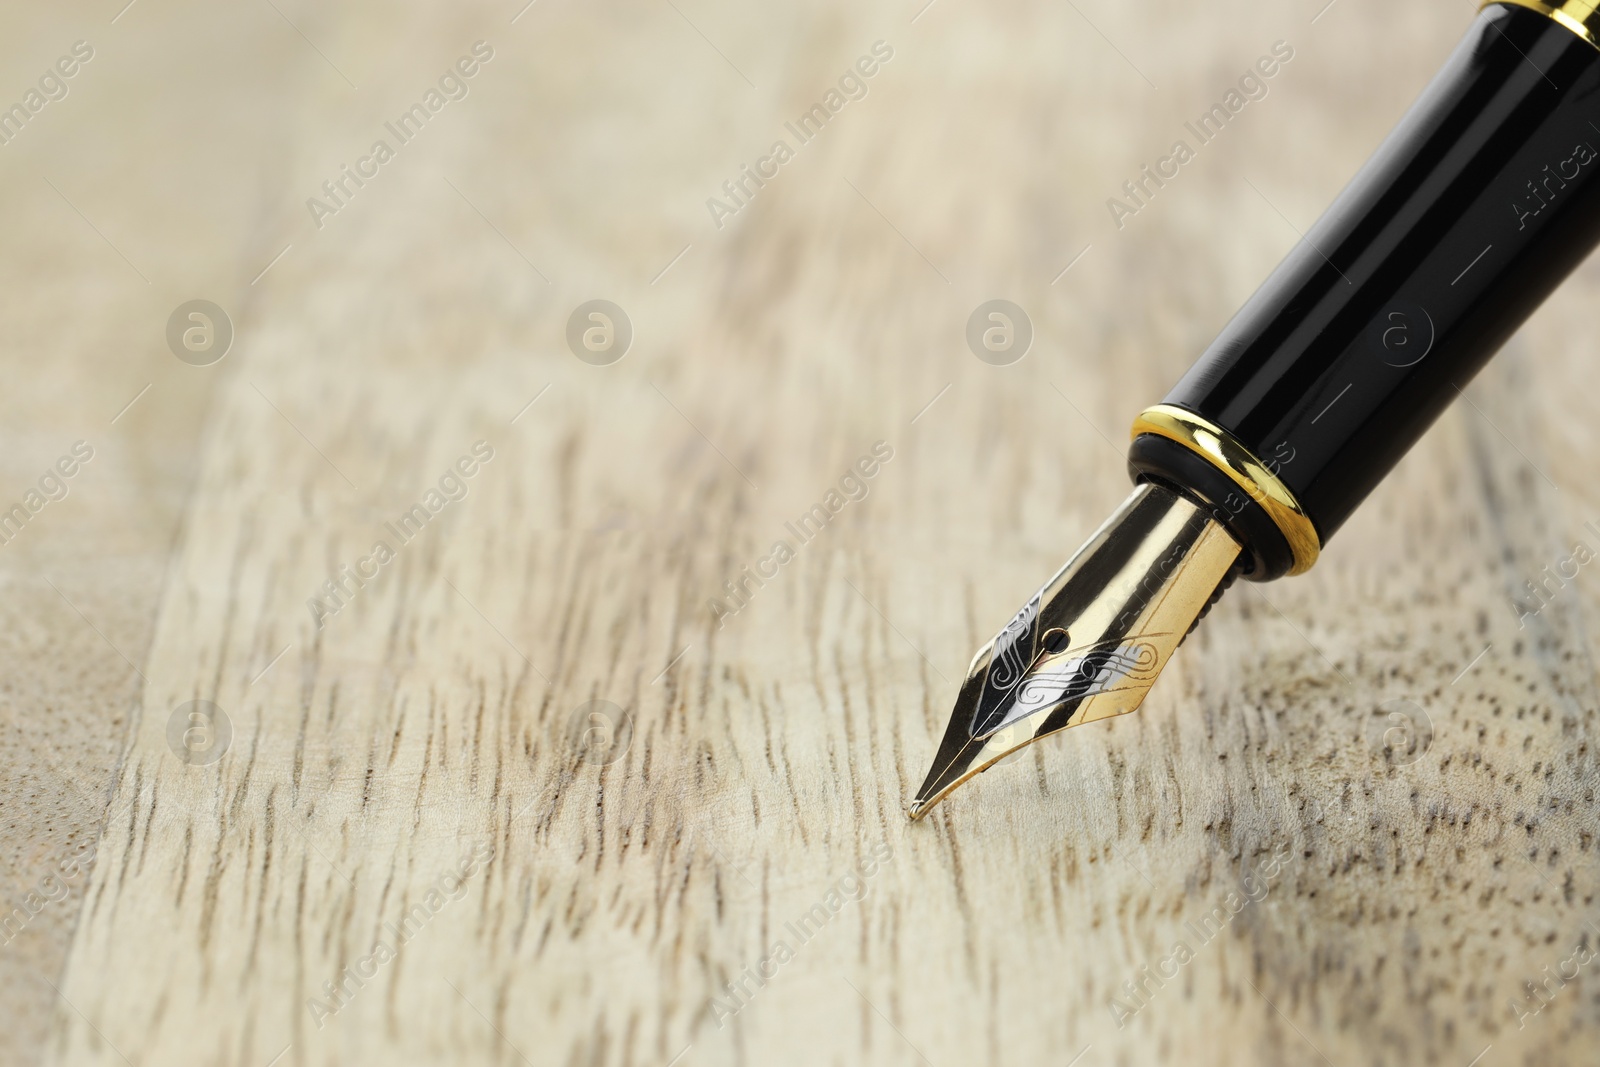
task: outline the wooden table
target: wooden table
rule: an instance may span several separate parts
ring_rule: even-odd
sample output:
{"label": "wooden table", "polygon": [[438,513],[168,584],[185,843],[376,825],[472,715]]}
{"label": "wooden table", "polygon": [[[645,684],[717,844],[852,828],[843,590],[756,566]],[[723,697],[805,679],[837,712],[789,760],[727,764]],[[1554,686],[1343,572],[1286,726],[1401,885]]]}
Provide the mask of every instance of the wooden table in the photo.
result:
{"label": "wooden table", "polygon": [[[6,233],[0,504],[28,518],[3,546],[3,682],[4,1064],[504,1064],[1591,1064],[1598,1025],[1595,584],[1573,550],[1600,551],[1590,392],[1599,272],[1587,264],[1389,478],[1304,578],[1228,593],[1136,716],[1063,734],[965,789],[920,825],[904,820],[971,653],[1125,495],[1124,427],[1173,382],[1378,142],[1458,39],[1470,6],[1033,3],[834,3],[782,10],[694,0],[597,5],[170,4],[5,12],[0,93],[23,98],[80,39],[94,51],[0,151]],[[1034,332],[1025,358],[997,367],[968,350],[967,317],[996,297],[1022,306]],[[199,298],[224,309],[233,342],[177,358],[165,335],[174,309]],[[1292,53],[1206,144],[1186,130],[1281,41]],[[1121,190],[1182,140],[1193,156],[1135,203]],[[788,528],[819,503],[830,521],[804,540]]]}

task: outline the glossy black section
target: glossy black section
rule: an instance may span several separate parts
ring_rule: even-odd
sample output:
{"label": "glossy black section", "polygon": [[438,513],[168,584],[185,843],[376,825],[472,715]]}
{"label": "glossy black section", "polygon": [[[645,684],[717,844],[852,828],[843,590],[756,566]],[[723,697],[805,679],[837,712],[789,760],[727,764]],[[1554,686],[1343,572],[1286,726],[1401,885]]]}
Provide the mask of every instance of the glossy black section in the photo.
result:
{"label": "glossy black section", "polygon": [[1253,581],[1273,580],[1286,574],[1293,565],[1292,549],[1273,519],[1256,500],[1236,485],[1222,470],[1186,447],[1156,434],[1143,434],[1134,439],[1129,449],[1129,471],[1136,482],[1155,481],[1204,504],[1214,519],[1223,524],[1244,548],[1241,573]]}
{"label": "glossy black section", "polygon": [[1600,239],[1600,51],[1554,21],[1526,9],[1497,5],[1485,8],[1457,50],[1387,140],[1165,399],[1223,426],[1279,471],[1326,541],[1491,356]]}

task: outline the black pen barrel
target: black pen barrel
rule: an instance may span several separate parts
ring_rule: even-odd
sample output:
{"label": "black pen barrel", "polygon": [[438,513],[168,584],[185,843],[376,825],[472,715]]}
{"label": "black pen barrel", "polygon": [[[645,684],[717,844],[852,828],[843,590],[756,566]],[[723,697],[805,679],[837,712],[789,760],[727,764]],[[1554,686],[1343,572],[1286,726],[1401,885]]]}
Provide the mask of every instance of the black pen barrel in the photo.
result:
{"label": "black pen barrel", "polygon": [[[1569,25],[1530,8],[1496,3],[1484,8],[1460,45],[1381,147],[1167,396],[1164,403],[1226,432],[1290,492],[1321,547],[1474,375],[1600,240],[1600,49]],[[1245,492],[1200,452],[1159,433],[1144,432],[1130,446],[1130,467],[1137,478],[1165,482],[1202,499],[1245,545],[1249,577],[1266,580],[1309,566],[1260,492]]]}

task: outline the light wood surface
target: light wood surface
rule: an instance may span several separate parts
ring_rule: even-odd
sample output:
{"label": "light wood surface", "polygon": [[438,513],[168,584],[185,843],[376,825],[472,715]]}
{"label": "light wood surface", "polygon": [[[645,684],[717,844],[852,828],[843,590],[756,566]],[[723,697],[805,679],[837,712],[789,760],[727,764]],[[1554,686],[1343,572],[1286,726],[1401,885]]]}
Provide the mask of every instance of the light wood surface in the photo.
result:
{"label": "light wood surface", "polygon": [[[96,55],[0,154],[8,221],[0,503],[10,507],[79,439],[95,456],[0,552],[6,587],[1,877],[22,924],[0,941],[0,1062],[78,1065],[567,1064],[1582,1064],[1598,1034],[1595,585],[1587,567],[1520,620],[1523,583],[1600,539],[1589,390],[1600,271],[1586,264],[1395,472],[1304,577],[1225,596],[1137,715],[1063,734],[964,789],[918,826],[904,820],[970,655],[1125,495],[1124,427],[1174,380],[1364,159],[1459,38],[1471,6],[1168,4],[832,4],[773,9],[708,2],[420,6],[142,3],[3,15],[0,95],[21,93],[80,38]],[[1280,40],[1295,53],[1229,126],[1119,229],[1105,203]],[[881,41],[893,57],[719,229],[706,204]],[[306,207],[480,40],[493,56],[331,216]],[[877,473],[735,613],[709,607],[880,441]],[[1026,308],[1035,336],[1025,359],[1000,368],[975,359],[962,336],[975,306],[1000,296]],[[193,368],[166,349],[168,314],[196,297],[225,307],[237,334],[224,360]],[[590,366],[567,348],[568,316],[593,298],[624,308],[633,338],[620,362]],[[223,708],[233,736],[216,763],[186,764],[168,744],[174,710],[199,699]],[[377,572],[333,607],[323,588],[346,565]],[[413,538],[390,529],[419,504],[430,518]]]}

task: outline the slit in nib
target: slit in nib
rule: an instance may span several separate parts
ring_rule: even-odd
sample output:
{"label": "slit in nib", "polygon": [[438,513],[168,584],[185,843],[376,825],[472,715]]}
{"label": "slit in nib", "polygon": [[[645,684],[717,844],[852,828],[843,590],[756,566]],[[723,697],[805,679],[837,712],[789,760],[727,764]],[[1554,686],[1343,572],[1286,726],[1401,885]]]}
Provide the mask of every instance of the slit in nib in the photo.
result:
{"label": "slit in nib", "polygon": [[1231,576],[1239,560],[1240,546],[1204,509],[1165,487],[1145,483],[973,658],[928,775],[908,807],[908,816],[916,821],[959,785],[1030,743],[1061,729],[1136,710],[1175,650]]}

